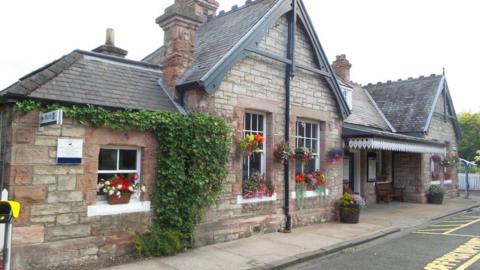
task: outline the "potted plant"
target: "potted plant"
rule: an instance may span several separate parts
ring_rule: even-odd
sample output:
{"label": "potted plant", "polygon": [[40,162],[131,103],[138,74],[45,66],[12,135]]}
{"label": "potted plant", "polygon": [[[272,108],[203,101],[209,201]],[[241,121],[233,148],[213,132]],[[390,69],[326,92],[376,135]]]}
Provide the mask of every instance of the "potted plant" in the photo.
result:
{"label": "potted plant", "polygon": [[355,224],[359,222],[360,211],[365,205],[365,201],[360,195],[354,194],[345,193],[337,202],[339,207],[340,217],[340,222],[345,223]]}
{"label": "potted plant", "polygon": [[107,196],[107,202],[112,205],[117,204],[128,204],[130,200],[132,194],[138,194],[146,191],[145,186],[141,185],[137,182],[138,176],[137,174],[130,174],[127,176],[122,175],[118,175],[106,180],[102,178],[98,184],[98,188],[99,192]]}
{"label": "potted plant", "polygon": [[240,140],[239,145],[241,152],[246,156],[251,156],[255,151],[259,151],[261,146],[265,141],[264,137],[259,134],[251,134],[253,135],[248,135],[244,138]]}
{"label": "potted plant", "polygon": [[431,185],[427,191],[427,198],[429,203],[436,204],[442,204],[443,202],[444,197],[445,193],[445,189],[439,185]]}

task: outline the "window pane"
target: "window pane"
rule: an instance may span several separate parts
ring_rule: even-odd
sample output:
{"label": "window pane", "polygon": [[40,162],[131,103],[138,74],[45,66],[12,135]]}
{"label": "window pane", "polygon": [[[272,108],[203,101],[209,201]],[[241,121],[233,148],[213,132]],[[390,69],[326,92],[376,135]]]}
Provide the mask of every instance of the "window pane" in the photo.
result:
{"label": "window pane", "polygon": [[245,115],[244,124],[244,130],[250,130],[251,128],[251,115],[250,113],[246,113]]}
{"label": "window pane", "polygon": [[256,172],[262,173],[261,172],[261,155],[262,157],[263,153],[255,153],[249,158],[250,160],[250,176]]}
{"label": "window pane", "polygon": [[305,147],[306,147],[311,150],[312,150],[311,143],[312,145],[312,140],[310,139],[306,139],[305,143]]}
{"label": "window pane", "polygon": [[[313,159],[307,162],[305,162],[304,168],[304,172],[306,173],[310,173],[315,171],[316,169],[315,162],[316,164],[316,159]],[[300,163],[299,161],[298,163]]]}
{"label": "window pane", "polygon": [[259,131],[263,132],[264,130],[263,131],[264,123],[264,116],[262,115],[258,115],[258,131]]}
{"label": "window pane", "polygon": [[311,128],[311,124],[307,123],[306,124],[306,133],[305,137],[311,137],[311,132],[312,132]]}
{"label": "window pane", "polygon": [[296,141],[298,141],[297,146],[297,147],[301,148],[299,147],[304,147],[305,145],[305,140],[302,138],[300,138]]}
{"label": "window pane", "polygon": [[117,160],[117,150],[115,149],[100,149],[99,158],[99,170],[116,170]]}
{"label": "window pane", "polygon": [[120,150],[119,169],[120,170],[136,170],[137,164],[137,151],[135,150]]}
{"label": "window pane", "polygon": [[244,157],[243,160],[242,177],[243,181],[244,180],[248,179],[249,176],[248,171],[248,159],[249,159],[248,157]]}
{"label": "window pane", "polygon": [[318,135],[318,126],[319,125],[316,124],[312,125],[313,133],[312,132],[312,137],[317,139],[319,138]]}
{"label": "window pane", "polygon": [[312,140],[312,149],[311,149],[313,153],[319,154],[318,147],[318,140]]}
{"label": "window pane", "polygon": [[251,129],[255,131],[257,130],[257,120],[258,122],[257,116],[256,114],[252,114],[252,127]]}
{"label": "window pane", "polygon": [[297,124],[297,136],[303,137],[305,136],[305,132],[304,123],[302,122],[297,122],[298,126]]}

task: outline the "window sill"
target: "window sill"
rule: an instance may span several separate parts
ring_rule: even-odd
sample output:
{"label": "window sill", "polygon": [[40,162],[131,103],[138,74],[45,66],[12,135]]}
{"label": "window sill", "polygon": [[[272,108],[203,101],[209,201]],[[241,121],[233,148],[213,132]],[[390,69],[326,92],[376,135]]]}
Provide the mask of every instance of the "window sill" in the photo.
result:
{"label": "window sill", "polygon": [[99,201],[94,205],[90,205],[87,209],[87,216],[89,217],[100,216],[115,215],[133,213],[146,212],[150,212],[150,201],[140,201],[136,199],[131,199],[129,203],[127,204],[111,205],[106,202],[108,201]]}
{"label": "window sill", "polygon": [[267,202],[276,201],[277,199],[277,194],[275,193],[270,197],[263,196],[265,197],[247,198],[249,199],[243,198],[243,196],[242,195],[238,195],[237,198],[237,204],[241,205],[244,204],[251,204],[263,202]]}
{"label": "window sill", "polygon": [[[328,196],[330,192],[329,189],[325,189],[325,192],[321,192],[321,194],[318,193],[320,192],[314,191],[306,191],[305,194],[304,198],[309,198],[323,196]],[[296,192],[294,191],[292,192],[291,193],[291,197],[292,199],[296,199]]]}

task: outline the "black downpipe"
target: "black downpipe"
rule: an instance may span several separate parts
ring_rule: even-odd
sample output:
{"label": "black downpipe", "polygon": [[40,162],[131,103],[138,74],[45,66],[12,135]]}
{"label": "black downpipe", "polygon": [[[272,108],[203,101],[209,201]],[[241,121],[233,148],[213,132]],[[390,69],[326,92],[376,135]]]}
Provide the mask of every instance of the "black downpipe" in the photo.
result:
{"label": "black downpipe", "polygon": [[[291,83],[293,79],[295,71],[295,48],[296,40],[295,42],[296,26],[296,13],[297,5],[296,0],[292,0],[292,10],[290,15],[288,24],[289,28],[288,43],[288,57],[291,61],[291,63],[287,64],[285,80],[285,93],[286,97],[285,102],[285,129],[284,140],[288,145],[290,138],[290,103]],[[286,222],[284,232],[291,232],[290,198],[289,193],[290,187],[289,183],[290,179],[289,174],[289,164],[288,162],[284,164],[284,193],[285,197],[284,207]]]}

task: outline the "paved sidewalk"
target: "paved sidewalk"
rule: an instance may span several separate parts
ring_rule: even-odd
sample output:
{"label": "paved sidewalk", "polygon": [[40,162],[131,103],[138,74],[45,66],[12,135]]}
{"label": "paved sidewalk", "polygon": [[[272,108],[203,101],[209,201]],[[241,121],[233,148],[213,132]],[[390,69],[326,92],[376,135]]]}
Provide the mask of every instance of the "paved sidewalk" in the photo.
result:
{"label": "paved sidewalk", "polygon": [[272,269],[337,251],[347,247],[369,241],[400,230],[418,226],[439,218],[480,205],[480,197],[473,197],[467,200],[460,197],[448,201],[443,205],[417,204],[393,202],[388,205],[384,204],[374,204],[362,210],[361,219],[359,224],[326,223],[313,226],[295,229],[290,234],[276,233],[255,236],[240,240],[193,249],[176,256],[153,259],[107,268],[103,270],[132,270],[136,269],[147,270],[181,270],[194,269],[198,270],[253,269]]}

